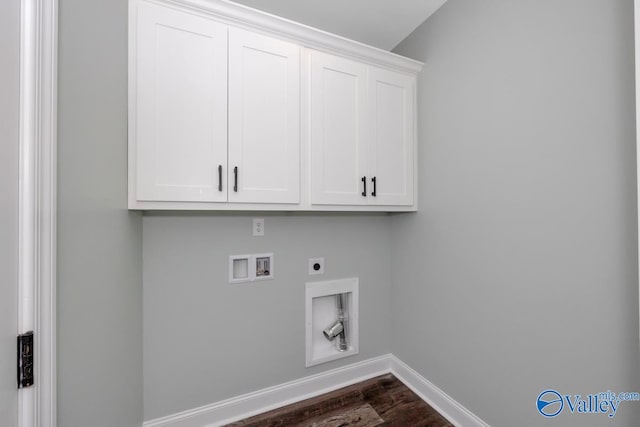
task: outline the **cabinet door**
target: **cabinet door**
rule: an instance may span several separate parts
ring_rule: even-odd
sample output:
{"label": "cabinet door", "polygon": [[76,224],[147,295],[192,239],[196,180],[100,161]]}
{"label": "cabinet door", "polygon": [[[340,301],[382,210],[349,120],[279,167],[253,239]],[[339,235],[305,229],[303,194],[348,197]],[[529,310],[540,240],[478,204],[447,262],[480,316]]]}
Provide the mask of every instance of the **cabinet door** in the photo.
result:
{"label": "cabinet door", "polygon": [[136,62],[135,80],[136,86],[136,167],[137,199],[141,201],[172,201],[205,202],[226,201],[226,188],[219,183],[219,167],[227,167],[227,27],[199,16],[140,1],[138,8]]}
{"label": "cabinet door", "polygon": [[367,67],[362,64],[335,56],[313,51],[311,55],[311,109],[310,113],[311,133],[311,204],[359,205],[368,203],[362,194],[364,185],[361,180],[365,175],[366,160],[365,141],[367,103],[366,92]]}
{"label": "cabinet door", "polygon": [[368,203],[375,205],[412,205],[414,201],[414,97],[414,79],[406,75],[372,67],[369,71],[369,108],[368,167],[370,183]]}
{"label": "cabinet door", "polygon": [[229,201],[245,203],[300,203],[300,50],[298,46],[258,34],[230,27],[229,35]]}

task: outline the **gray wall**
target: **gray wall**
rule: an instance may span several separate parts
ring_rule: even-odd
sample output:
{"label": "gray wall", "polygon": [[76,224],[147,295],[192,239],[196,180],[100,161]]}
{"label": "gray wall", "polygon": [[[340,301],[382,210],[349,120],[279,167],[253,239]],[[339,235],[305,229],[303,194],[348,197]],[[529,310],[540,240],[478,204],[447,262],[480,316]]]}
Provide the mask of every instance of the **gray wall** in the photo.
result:
{"label": "gray wall", "polygon": [[451,0],[397,48],[396,52],[428,62],[419,79],[420,212],[414,215],[397,215],[392,218],[394,353],[492,426],[636,426],[640,417],[640,403],[624,403],[613,421],[603,416],[564,414],[554,420],[543,419],[534,408],[537,395],[546,388],[582,395],[603,391],[636,391],[640,390],[638,343],[638,292],[636,232],[633,11],[633,0],[553,0],[531,1],[495,0]]}
{"label": "gray wall", "polygon": [[142,225],[140,214],[128,212],[126,205],[127,43],[127,0],[61,0],[59,12],[59,122],[58,323],[58,425],[62,427],[91,426],[119,427],[138,426],[142,423]]}
{"label": "gray wall", "polygon": [[[640,389],[638,358],[632,0],[496,1],[451,0],[397,49],[401,53],[429,62],[420,77],[420,213],[393,216],[331,215],[267,215],[265,238],[250,237],[252,215],[157,215],[144,217],[126,211],[126,1],[60,0],[58,368],[59,426],[134,426],[142,421],[142,373],[144,368],[144,419],[151,419],[388,352],[394,353],[493,426],[576,425],[576,415],[545,422],[535,411],[535,396],[546,387],[582,394],[607,390],[634,391]],[[309,369],[304,369],[303,298],[307,257],[326,256],[326,279],[358,275],[361,280],[361,355]],[[266,283],[230,285],[226,282],[228,254],[274,250],[278,279]],[[632,426],[639,417],[640,404],[627,402],[607,425]],[[580,426],[603,425],[600,416],[580,416]],[[144,366],[142,358],[142,276],[144,258]],[[269,326],[290,324],[286,334],[270,334]],[[390,338],[389,319],[396,333]]]}
{"label": "gray wall", "polygon": [[[390,352],[390,288],[389,217],[385,215],[257,215],[266,219],[265,237],[252,237],[252,215],[173,215],[144,216],[144,403],[146,420],[207,404]],[[304,294],[306,282],[356,276],[360,277],[360,355],[305,369]],[[275,280],[238,284],[228,284],[228,255],[275,252]],[[308,276],[308,258],[326,257],[325,275]]]}
{"label": "gray wall", "polygon": [[20,2],[0,2],[0,57],[2,61],[0,68],[0,252],[0,277],[2,281],[0,288],[0,419],[5,426],[17,426],[17,404],[15,358],[17,323],[17,289],[17,285],[18,205],[19,129],[19,50],[20,28]]}

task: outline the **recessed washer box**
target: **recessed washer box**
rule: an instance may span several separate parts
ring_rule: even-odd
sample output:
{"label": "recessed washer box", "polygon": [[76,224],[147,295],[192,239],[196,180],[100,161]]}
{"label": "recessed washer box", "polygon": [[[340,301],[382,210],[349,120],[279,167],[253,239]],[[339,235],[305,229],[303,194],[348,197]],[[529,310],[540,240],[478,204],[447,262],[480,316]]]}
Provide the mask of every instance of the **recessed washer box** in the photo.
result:
{"label": "recessed washer box", "polygon": [[[358,293],[359,283],[359,278],[347,278],[336,280],[306,283],[305,297],[306,337],[306,368],[311,366],[354,355],[359,353],[359,297]],[[336,319],[337,315],[336,302],[339,294],[344,294],[346,301],[345,312],[347,349],[343,351],[338,350],[335,343],[327,340],[322,331]]]}
{"label": "recessed washer box", "polygon": [[274,257],[273,253],[266,253],[262,254],[240,255],[231,255],[229,258],[229,283],[235,283],[252,282],[266,280],[272,280],[274,277]]}

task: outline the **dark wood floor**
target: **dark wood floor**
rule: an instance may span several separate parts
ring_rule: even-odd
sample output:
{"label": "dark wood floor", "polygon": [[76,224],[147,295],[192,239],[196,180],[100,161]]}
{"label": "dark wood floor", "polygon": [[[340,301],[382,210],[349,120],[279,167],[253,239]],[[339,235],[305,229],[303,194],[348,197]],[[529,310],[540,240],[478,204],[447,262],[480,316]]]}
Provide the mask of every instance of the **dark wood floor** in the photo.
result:
{"label": "dark wood floor", "polygon": [[231,424],[228,426],[241,427],[362,427],[387,426],[408,427],[453,427],[451,423],[439,414],[390,373],[344,388]]}

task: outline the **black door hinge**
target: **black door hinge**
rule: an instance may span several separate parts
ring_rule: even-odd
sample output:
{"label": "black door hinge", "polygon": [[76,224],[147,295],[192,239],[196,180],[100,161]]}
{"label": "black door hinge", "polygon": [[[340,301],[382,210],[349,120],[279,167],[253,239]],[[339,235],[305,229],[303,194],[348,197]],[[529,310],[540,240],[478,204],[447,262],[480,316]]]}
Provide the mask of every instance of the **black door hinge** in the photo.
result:
{"label": "black door hinge", "polygon": [[24,334],[18,335],[17,340],[17,379],[18,389],[34,386],[34,350],[33,330]]}

